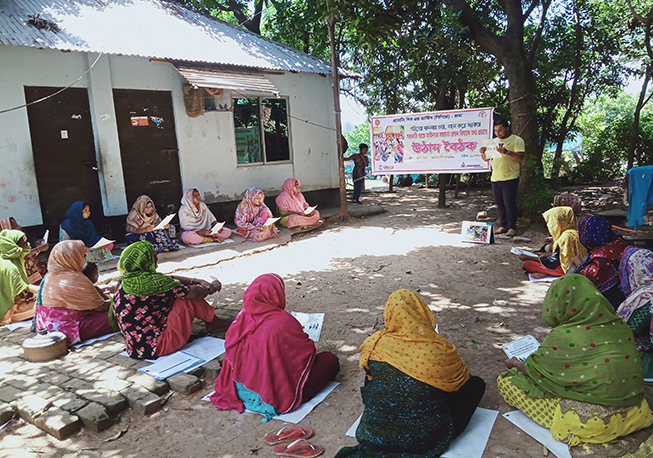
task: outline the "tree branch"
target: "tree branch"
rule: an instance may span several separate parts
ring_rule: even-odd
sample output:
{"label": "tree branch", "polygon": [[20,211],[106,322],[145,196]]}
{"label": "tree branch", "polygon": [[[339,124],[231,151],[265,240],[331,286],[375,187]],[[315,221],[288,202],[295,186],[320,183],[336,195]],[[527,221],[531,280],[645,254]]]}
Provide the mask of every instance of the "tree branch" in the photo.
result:
{"label": "tree branch", "polygon": [[549,7],[551,3],[551,0],[543,0],[542,7],[542,12],[539,23],[538,28],[534,36],[532,45],[531,49],[529,53],[528,60],[529,67],[532,68],[534,64],[535,55],[540,42],[546,20],[546,15]]}
{"label": "tree branch", "polygon": [[648,22],[648,17],[643,16],[638,13],[637,13],[632,4],[632,0],[627,0],[627,3],[633,17],[641,22],[645,23]]}

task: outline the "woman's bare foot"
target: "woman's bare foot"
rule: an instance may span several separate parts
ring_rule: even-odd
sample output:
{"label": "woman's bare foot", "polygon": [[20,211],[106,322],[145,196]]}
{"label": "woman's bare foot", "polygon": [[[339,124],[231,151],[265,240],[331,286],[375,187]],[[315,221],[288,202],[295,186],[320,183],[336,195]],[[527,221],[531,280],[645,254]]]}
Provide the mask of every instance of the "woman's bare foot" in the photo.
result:
{"label": "woman's bare foot", "polygon": [[533,272],[535,273],[531,273],[532,277],[537,279],[541,279],[547,277],[548,275],[544,273],[538,272]]}

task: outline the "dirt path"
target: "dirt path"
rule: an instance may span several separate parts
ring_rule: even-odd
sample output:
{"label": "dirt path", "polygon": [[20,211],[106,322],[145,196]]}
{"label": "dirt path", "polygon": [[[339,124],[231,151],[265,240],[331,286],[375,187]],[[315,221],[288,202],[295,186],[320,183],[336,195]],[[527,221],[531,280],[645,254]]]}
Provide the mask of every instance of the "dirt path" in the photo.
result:
{"label": "dirt path", "polygon": [[[494,380],[505,359],[499,345],[530,333],[541,341],[548,329],[541,319],[541,303],[549,284],[528,282],[516,257],[508,253],[510,242],[504,239],[490,246],[462,244],[459,237],[461,220],[473,220],[477,212],[490,206],[491,198],[474,191],[472,197],[450,198],[451,208],[437,209],[437,191],[412,187],[390,194],[364,195],[365,201],[382,204],[389,212],[381,215],[329,226],[319,234],[308,234],[282,247],[198,270],[189,274],[201,276],[216,275],[225,284],[219,298],[226,305],[225,314],[235,315],[242,305],[242,294],[249,282],[262,273],[275,272],[283,276],[287,290],[288,310],[327,313],[318,349],[335,352],[341,359],[341,371],[337,389],[300,424],[315,430],[314,442],[325,447],[325,457],[333,457],[342,446],[353,445],[357,442],[344,433],[363,410],[359,389],[364,374],[358,366],[359,346],[366,337],[383,326],[383,308],[389,293],[402,287],[418,290],[435,312],[442,334],[456,346],[472,373],[485,379],[488,388],[480,406],[504,413],[510,409],[500,398]],[[209,385],[189,397],[175,394],[163,410],[144,418],[129,411],[122,416],[121,424],[98,435],[85,431],[61,443],[28,424],[13,424],[0,433],[0,457],[38,456],[95,457],[210,457],[229,458],[273,455],[262,439],[265,433],[277,430],[283,425],[276,420],[262,424],[260,416],[219,410],[199,399],[213,389]],[[499,415],[483,458],[542,457],[542,447]],[[537,248],[546,235],[534,235],[532,247]],[[119,438],[105,443],[120,429],[128,430]],[[493,306],[495,300],[507,300],[508,306]]]}

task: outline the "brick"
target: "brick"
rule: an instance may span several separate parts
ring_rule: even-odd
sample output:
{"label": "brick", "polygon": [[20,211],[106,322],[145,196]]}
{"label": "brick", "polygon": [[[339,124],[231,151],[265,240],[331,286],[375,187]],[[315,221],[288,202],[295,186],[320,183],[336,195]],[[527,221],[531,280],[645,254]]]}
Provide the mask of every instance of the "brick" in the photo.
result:
{"label": "brick", "polygon": [[60,386],[70,380],[69,376],[52,371],[47,372],[38,376],[39,380],[45,383],[49,383],[55,385]]}
{"label": "brick", "polygon": [[45,383],[39,383],[41,384],[34,385],[24,391],[26,395],[33,394],[39,396],[45,399],[50,399],[54,397],[59,393],[66,392],[61,388],[57,386]]}
{"label": "brick", "polygon": [[131,358],[127,356],[119,355],[120,354],[109,357],[106,361],[110,363],[126,367],[132,367],[137,364],[141,360]]}
{"label": "brick", "polygon": [[77,415],[85,426],[96,432],[100,432],[107,429],[115,423],[102,405],[93,402],[76,412]]}
{"label": "brick", "polygon": [[132,368],[121,366],[113,366],[111,370],[100,373],[97,373],[97,380],[103,380],[115,378],[119,378],[125,380],[138,372]]}
{"label": "brick", "polygon": [[177,392],[184,394],[190,394],[199,390],[202,386],[201,381],[196,377],[182,372],[174,375],[168,378],[167,381],[169,385],[171,390]]}
{"label": "brick", "polygon": [[154,394],[148,392],[149,394],[142,398],[137,400],[132,407],[138,414],[144,415],[148,415],[160,409],[162,405],[161,402],[161,397]]}
{"label": "brick", "polygon": [[26,390],[39,384],[38,379],[30,376],[26,376],[22,374],[14,374],[11,378],[7,380],[8,384],[18,389],[22,390]]}
{"label": "brick", "polygon": [[117,413],[127,408],[128,404],[125,397],[118,393],[102,389],[85,389],[76,391],[77,395],[91,402],[95,402],[104,406],[110,413]]}
{"label": "brick", "polygon": [[27,377],[31,377],[35,378],[44,373],[47,372],[48,368],[43,366],[39,363],[33,363],[29,362],[31,363],[24,364],[16,368],[15,371]]}
{"label": "brick", "polygon": [[19,415],[26,421],[33,423],[35,418],[42,414],[52,406],[52,402],[50,401],[35,395],[26,395],[13,402]]}
{"label": "brick", "polygon": [[86,389],[89,389],[93,386],[89,382],[74,378],[73,378],[68,381],[62,384],[61,387],[66,390],[70,391],[74,391]]}
{"label": "brick", "polygon": [[13,372],[16,368],[21,366],[25,364],[25,360],[17,357],[8,356],[2,355],[0,358],[0,367],[2,372]]}
{"label": "brick", "polygon": [[73,413],[77,411],[85,406],[89,403],[87,400],[77,397],[74,393],[66,392],[64,392],[50,399],[54,406],[61,408],[63,410]]}
{"label": "brick", "polygon": [[132,383],[116,377],[112,377],[114,378],[101,380],[94,382],[93,386],[96,388],[100,388],[116,392],[120,392],[128,388],[132,385]]}
{"label": "brick", "polygon": [[73,415],[63,410],[55,407],[48,410],[34,420],[34,425],[50,434],[61,441],[76,433],[81,429],[81,422],[77,415]]}
{"label": "brick", "polygon": [[121,395],[125,396],[130,406],[134,407],[133,406],[137,400],[144,398],[152,394],[152,393],[138,384],[134,384],[120,391]]}
{"label": "brick", "polygon": [[204,378],[205,382],[209,380],[216,380],[220,372],[221,368],[221,363],[216,359],[206,363],[202,366],[205,370],[205,376]]}
{"label": "brick", "polygon": [[205,371],[206,370],[202,367],[204,366],[197,366],[186,373],[194,376],[200,378],[204,375]]}
{"label": "brick", "polygon": [[0,401],[7,402],[5,403],[10,403],[21,397],[24,393],[22,391],[12,386],[5,386],[2,388],[0,388]]}
{"label": "brick", "polygon": [[0,425],[5,423],[10,420],[14,416],[15,412],[14,408],[9,404],[2,402],[0,402]]}
{"label": "brick", "polygon": [[138,372],[128,378],[127,377],[127,381],[137,384],[151,392],[158,395],[162,395],[169,391],[169,386],[166,381],[162,381],[148,375]]}
{"label": "brick", "polygon": [[21,346],[12,343],[6,342],[2,342],[0,345],[0,353],[8,357],[13,357],[24,358],[24,353]]}

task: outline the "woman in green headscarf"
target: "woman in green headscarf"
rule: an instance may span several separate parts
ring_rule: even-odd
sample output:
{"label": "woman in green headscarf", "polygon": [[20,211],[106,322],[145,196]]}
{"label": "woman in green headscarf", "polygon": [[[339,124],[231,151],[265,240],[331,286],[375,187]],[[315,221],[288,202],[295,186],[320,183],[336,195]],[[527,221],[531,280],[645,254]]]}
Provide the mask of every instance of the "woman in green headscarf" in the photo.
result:
{"label": "woman in green headscarf", "polygon": [[30,253],[30,246],[24,233],[17,230],[3,230],[0,234],[0,325],[26,320],[34,316],[35,295],[30,289],[29,282],[25,268],[24,257]]}
{"label": "woman in green headscarf", "polygon": [[653,416],[644,397],[644,384],[641,365],[631,329],[614,312],[610,303],[599,292],[590,280],[582,275],[571,274],[553,282],[544,300],[542,315],[544,321],[553,328],[536,351],[523,362],[514,358],[505,362],[509,370],[501,373],[498,378],[499,389],[506,402],[522,411],[540,425],[550,429],[555,439],[574,445],[584,442],[602,443],[647,427],[653,423]]}
{"label": "woman in green headscarf", "polygon": [[128,354],[135,358],[152,358],[169,354],[179,350],[188,340],[191,334],[193,319],[198,318],[204,321],[209,332],[217,332],[224,328],[225,322],[215,316],[215,310],[203,299],[208,295],[221,290],[221,283],[216,279],[212,284],[200,279],[175,276],[167,276],[156,272],[157,260],[151,244],[146,241],[139,241],[131,245],[124,250],[118,263],[118,268],[121,272],[120,282],[114,296],[113,313],[125,341]]}

